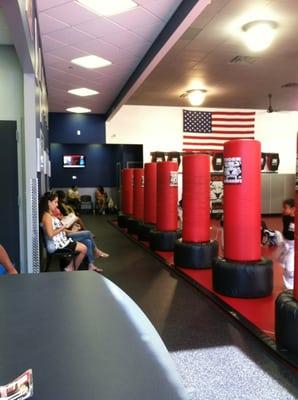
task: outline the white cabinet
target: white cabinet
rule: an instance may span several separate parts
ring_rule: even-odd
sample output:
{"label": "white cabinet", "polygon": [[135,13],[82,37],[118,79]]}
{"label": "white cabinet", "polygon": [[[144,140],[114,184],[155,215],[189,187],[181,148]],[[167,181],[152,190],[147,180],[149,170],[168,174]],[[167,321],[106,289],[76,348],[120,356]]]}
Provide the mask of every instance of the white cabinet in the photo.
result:
{"label": "white cabinet", "polygon": [[262,189],[261,194],[262,192],[261,199],[262,201],[261,206],[262,214],[280,214],[282,209],[282,203],[284,199],[289,198],[295,198],[295,174],[289,174],[267,173],[262,173],[261,175]]}

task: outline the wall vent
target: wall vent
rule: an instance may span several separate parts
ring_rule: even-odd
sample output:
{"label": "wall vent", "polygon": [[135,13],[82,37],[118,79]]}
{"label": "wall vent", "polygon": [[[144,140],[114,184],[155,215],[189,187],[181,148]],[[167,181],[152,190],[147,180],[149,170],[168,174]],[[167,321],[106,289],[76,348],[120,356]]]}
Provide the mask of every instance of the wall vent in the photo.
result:
{"label": "wall vent", "polygon": [[289,82],[287,83],[282,85],[281,88],[298,88],[298,82]]}
{"label": "wall vent", "polygon": [[30,180],[30,195],[31,211],[32,243],[32,270],[31,268],[32,273],[40,273],[40,263],[39,240],[39,232],[38,197],[38,178],[34,178]]}
{"label": "wall vent", "polygon": [[240,55],[236,56],[229,61],[229,63],[236,64],[252,64],[256,62],[259,58],[260,57],[246,56],[238,56]]}

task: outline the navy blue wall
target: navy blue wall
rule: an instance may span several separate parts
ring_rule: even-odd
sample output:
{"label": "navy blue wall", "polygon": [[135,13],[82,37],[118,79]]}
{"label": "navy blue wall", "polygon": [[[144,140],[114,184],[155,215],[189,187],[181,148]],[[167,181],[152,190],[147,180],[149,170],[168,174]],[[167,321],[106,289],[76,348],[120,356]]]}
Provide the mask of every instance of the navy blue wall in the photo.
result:
{"label": "navy blue wall", "polygon": [[[49,113],[49,120],[50,142],[65,143],[105,143],[105,121],[103,115],[91,114],[58,113]],[[80,135],[76,134],[79,129]]]}
{"label": "navy blue wall", "polygon": [[[105,187],[114,187],[119,185],[119,163],[121,168],[129,166],[142,166],[143,160],[143,145],[127,145],[123,144],[115,145],[105,144],[105,124],[103,116],[99,115],[89,114],[49,113],[49,134],[50,148],[51,172],[50,187],[68,187],[75,184],[79,187],[95,187],[100,184]],[[71,154],[78,154],[86,156],[86,168],[63,168],[63,155],[69,155]],[[80,130],[81,135],[77,135],[77,130]],[[71,177],[77,176],[76,181]]]}
{"label": "navy blue wall", "polygon": [[[142,145],[120,145],[80,144],[71,144],[51,143],[50,147],[52,171],[52,175],[50,183],[51,187],[68,187],[75,184],[79,187],[95,187],[100,184],[105,187],[113,187],[117,186],[117,163],[121,163],[121,167],[126,167],[128,162],[143,162],[143,152]],[[63,155],[68,155],[71,154],[78,154],[85,155],[86,159],[86,168],[63,168]],[[73,180],[72,176],[77,176],[77,180]]]}

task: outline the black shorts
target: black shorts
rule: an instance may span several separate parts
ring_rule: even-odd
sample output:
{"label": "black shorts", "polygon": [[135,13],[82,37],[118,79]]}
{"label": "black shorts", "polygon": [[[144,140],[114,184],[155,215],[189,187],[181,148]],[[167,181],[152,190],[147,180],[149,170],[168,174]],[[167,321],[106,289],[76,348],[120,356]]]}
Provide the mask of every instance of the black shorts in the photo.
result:
{"label": "black shorts", "polygon": [[73,242],[68,243],[68,245],[63,248],[59,249],[58,249],[54,252],[58,253],[62,253],[66,250],[69,250],[73,252],[75,251],[77,243],[76,241],[71,241]]}
{"label": "black shorts", "polygon": [[75,251],[77,243],[76,241],[74,241],[70,242],[66,247],[65,245],[64,249],[68,249],[72,251]]}

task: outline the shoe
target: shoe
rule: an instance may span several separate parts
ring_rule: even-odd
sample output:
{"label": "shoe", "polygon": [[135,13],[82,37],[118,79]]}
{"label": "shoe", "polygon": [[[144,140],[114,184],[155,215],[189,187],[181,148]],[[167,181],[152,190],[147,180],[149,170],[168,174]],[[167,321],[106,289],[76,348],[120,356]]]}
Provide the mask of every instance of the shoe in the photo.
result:
{"label": "shoe", "polygon": [[109,254],[101,251],[99,256],[103,258],[105,258],[109,257]]}
{"label": "shoe", "polygon": [[66,272],[72,272],[75,270],[71,267],[65,267],[64,270]]}
{"label": "shoe", "polygon": [[98,273],[102,273],[103,271],[104,270],[95,266],[93,266],[88,268],[89,271],[93,271]]}
{"label": "shoe", "polygon": [[95,257],[97,258],[102,257],[100,258],[105,258],[109,257],[109,254],[102,251],[98,249],[96,249],[95,253]]}

